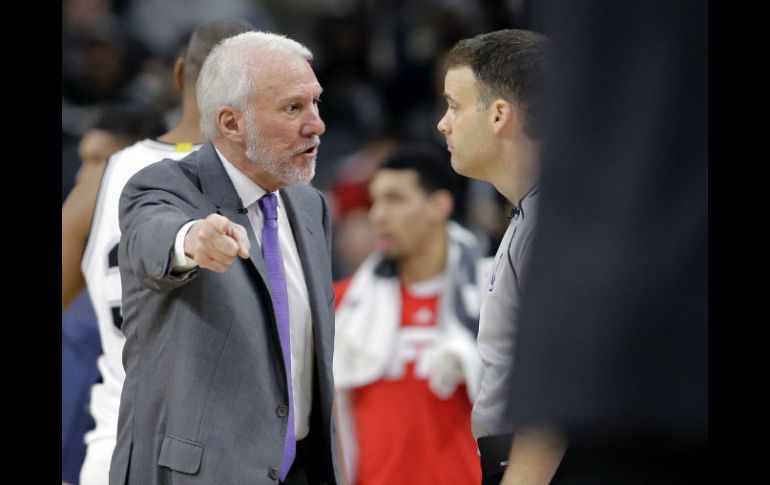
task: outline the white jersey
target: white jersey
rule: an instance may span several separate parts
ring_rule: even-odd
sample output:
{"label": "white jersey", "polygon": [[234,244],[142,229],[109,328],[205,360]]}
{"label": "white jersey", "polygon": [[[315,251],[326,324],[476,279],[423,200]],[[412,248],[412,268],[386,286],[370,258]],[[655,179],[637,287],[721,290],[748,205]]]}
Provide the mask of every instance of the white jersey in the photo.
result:
{"label": "white jersey", "polygon": [[[86,435],[86,442],[89,446],[97,440],[111,439],[113,443],[116,438],[120,397],[125,374],[122,362],[122,354],[125,338],[120,329],[122,319],[120,310],[121,300],[121,283],[117,258],[120,233],[118,218],[118,204],[123,187],[134,174],[151,164],[166,158],[179,160],[202,145],[180,144],[176,145],[145,139],[114,154],[109,160],[100,186],[90,231],[81,266],[97,319],[103,353],[98,359],[97,364],[103,381],[92,388],[90,409],[97,427]],[[84,468],[89,464],[88,458]],[[104,470],[104,478],[108,470]]]}

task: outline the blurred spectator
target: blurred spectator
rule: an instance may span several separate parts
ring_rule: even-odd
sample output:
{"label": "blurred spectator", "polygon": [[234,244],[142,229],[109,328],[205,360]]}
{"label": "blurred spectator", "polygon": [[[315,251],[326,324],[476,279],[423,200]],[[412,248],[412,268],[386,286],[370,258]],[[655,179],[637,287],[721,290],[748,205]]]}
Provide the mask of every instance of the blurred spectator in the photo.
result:
{"label": "blurred spectator", "polygon": [[321,190],[326,190],[332,182],[332,176],[340,170],[340,165],[346,163],[349,169],[350,161],[343,158],[362,149],[365,140],[383,131],[390,123],[379,81],[372,75],[368,60],[368,38],[365,20],[360,14],[331,15],[320,17],[317,21],[319,48],[319,59],[313,63],[318,65],[318,78],[324,89],[321,108],[327,128],[324,139],[321,157],[323,162],[318,165],[314,185]]}
{"label": "blurred spectator", "polygon": [[79,106],[122,101],[127,101],[126,88],[139,70],[145,53],[142,46],[131,35],[122,20],[109,13],[98,16],[91,16],[75,23],[73,27],[63,31],[62,60],[62,96],[72,103]]}
{"label": "blurred spectator", "polygon": [[[62,307],[63,311],[84,289],[80,267],[83,245],[79,245],[75,248],[69,248],[68,241],[72,238],[82,236],[84,241],[90,228],[98,191],[109,158],[113,153],[142,139],[159,135],[165,131],[165,126],[162,116],[158,111],[146,106],[136,106],[114,105],[104,109],[94,125],[85,135],[79,143],[79,153],[82,163],[75,176],[77,184],[65,201],[62,207]],[[72,286],[66,278],[68,274],[79,275],[81,284]]]}
{"label": "blurred spectator", "polygon": [[254,0],[218,0],[214,2],[207,0],[133,0],[127,6],[125,14],[126,23],[134,36],[146,45],[153,57],[162,59],[174,57],[179,39],[188,38],[191,31],[201,24],[219,18],[229,17],[242,19],[252,25],[254,29],[266,31],[275,30],[271,16]]}
{"label": "blurred spectator", "polygon": [[373,205],[369,213],[374,227],[378,250],[360,266],[353,276],[334,285],[337,305],[334,370],[341,441],[349,480],[359,485],[462,483],[478,483],[480,477],[475,444],[470,429],[471,404],[478,391],[482,365],[474,344],[478,325],[479,293],[476,278],[480,254],[474,236],[449,219],[453,209],[456,176],[440,156],[427,149],[403,148],[393,153],[378,169],[370,185]]}
{"label": "blurred spectator", "polygon": [[[71,483],[78,483],[78,477],[85,455],[84,434],[95,425],[88,411],[91,388],[99,376],[96,360],[101,351],[96,318],[89,297],[82,293],[83,285],[78,288],[67,287],[63,278],[62,297],[62,310],[75,301],[73,308],[62,314],[62,480]],[[164,131],[165,127],[160,113],[145,106],[122,106],[118,105],[105,108],[91,129],[85,135],[78,146],[82,164],[76,175],[78,182],[76,188],[68,197],[62,208],[62,276],[67,272],[80,274],[80,259],[83,248],[76,252],[66,252],[65,240],[79,233],[87,234],[94,208],[98,187],[108,159],[113,153],[145,137],[156,136]],[[69,221],[82,220],[83,224],[75,226]]]}
{"label": "blurred spectator", "polygon": [[371,204],[369,193],[369,185],[373,176],[385,158],[390,155],[396,145],[396,141],[389,132],[383,132],[368,139],[360,150],[346,157],[339,163],[328,195],[333,214],[334,234],[333,270],[335,279],[349,276],[374,249],[371,227],[368,217],[368,211]]}

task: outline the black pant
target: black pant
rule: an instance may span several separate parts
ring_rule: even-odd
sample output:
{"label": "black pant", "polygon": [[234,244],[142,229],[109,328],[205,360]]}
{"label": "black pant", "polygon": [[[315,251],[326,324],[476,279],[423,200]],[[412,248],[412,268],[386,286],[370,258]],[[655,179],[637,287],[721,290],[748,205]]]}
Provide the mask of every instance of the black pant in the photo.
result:
{"label": "black pant", "polygon": [[608,445],[600,446],[570,443],[551,483],[552,485],[615,484],[632,485],[653,484],[657,485],[701,483],[707,483],[706,476],[707,449],[703,446],[675,445],[651,442]]}
{"label": "black pant", "polygon": [[280,483],[287,485],[310,485],[307,467],[308,469],[309,443],[309,439],[304,439],[297,442],[295,459],[287,475],[286,480]]}
{"label": "black pant", "polygon": [[512,443],[513,439],[513,432],[483,436],[477,440],[480,456],[480,461],[482,472],[482,480],[481,485],[497,485],[499,484],[506,469]]}

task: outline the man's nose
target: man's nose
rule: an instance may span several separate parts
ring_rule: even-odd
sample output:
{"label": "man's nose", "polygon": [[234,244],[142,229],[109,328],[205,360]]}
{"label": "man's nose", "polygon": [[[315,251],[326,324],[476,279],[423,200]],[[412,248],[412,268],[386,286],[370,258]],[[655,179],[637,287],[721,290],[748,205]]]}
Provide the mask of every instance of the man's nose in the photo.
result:
{"label": "man's nose", "polygon": [[320,116],[316,108],[312,113],[311,118],[303,125],[301,134],[306,137],[319,136],[325,132],[325,125]]}
{"label": "man's nose", "polygon": [[437,125],[437,129],[444,135],[448,135],[449,132],[447,123],[446,122],[446,113],[439,121]]}

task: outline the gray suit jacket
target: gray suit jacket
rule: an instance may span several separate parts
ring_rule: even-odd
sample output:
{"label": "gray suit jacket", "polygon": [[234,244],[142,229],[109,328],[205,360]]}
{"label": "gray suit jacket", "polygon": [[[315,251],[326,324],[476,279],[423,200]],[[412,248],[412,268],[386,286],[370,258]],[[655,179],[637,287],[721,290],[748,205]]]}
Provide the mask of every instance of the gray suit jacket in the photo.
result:
{"label": "gray suit jacket", "polygon": [[[120,202],[121,237],[119,259],[123,291],[123,325],[126,341],[123,355],[126,377],[121,399],[117,443],[110,470],[110,485],[199,484],[274,484],[280,462],[287,418],[279,408],[287,402],[286,378],[263,259],[246,214],[239,213],[240,200],[210,142],[180,161],[164,160],[137,173],[125,187]],[[327,203],[319,191],[309,187],[294,187],[281,190],[307,283],[312,319],[314,347],[314,394],[309,435],[311,483],[335,483],[338,471],[332,413],[333,292],[330,264],[330,219]],[[250,260],[238,258],[224,274],[198,269],[180,278],[170,273],[171,252],[177,231],[188,221],[205,217],[214,211],[247,228],[251,241]]]}

